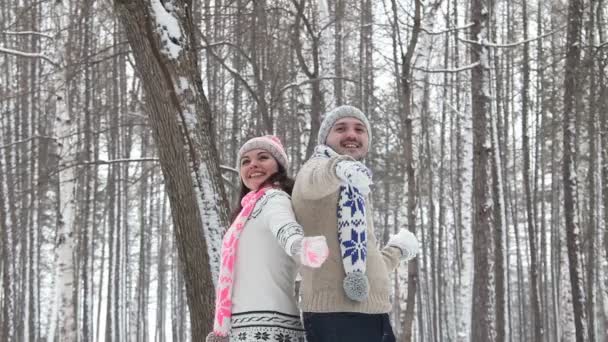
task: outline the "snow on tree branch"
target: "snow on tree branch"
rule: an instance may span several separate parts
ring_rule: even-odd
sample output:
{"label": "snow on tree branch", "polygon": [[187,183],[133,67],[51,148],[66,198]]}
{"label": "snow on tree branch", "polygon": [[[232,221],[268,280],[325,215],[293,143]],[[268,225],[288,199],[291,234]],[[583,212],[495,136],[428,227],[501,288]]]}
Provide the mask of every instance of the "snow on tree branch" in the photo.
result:
{"label": "snow on tree branch", "polygon": [[479,60],[478,62],[473,63],[468,65],[457,68],[449,69],[428,69],[417,67],[413,67],[414,70],[416,70],[429,73],[456,73],[470,70],[480,64]]}
{"label": "snow on tree branch", "polygon": [[424,27],[421,27],[420,30],[425,33],[429,35],[441,35],[447,33],[468,29],[474,25],[473,23],[466,24],[468,25],[457,27],[452,28],[448,28],[438,31],[433,31]]}
{"label": "snow on tree branch", "polygon": [[463,42],[487,47],[502,48],[511,48],[516,47],[520,45],[544,38],[560,31],[566,27],[564,26],[556,29],[548,32],[540,36],[520,41],[511,43],[505,43],[501,44],[475,41],[459,37],[458,39]]}
{"label": "snow on tree branch", "polygon": [[311,79],[308,79],[298,83],[291,83],[285,86],[279,90],[279,94],[281,94],[286,91],[292,88],[303,86],[303,85],[319,81],[326,80],[334,80],[339,79],[344,80],[350,82],[356,83],[356,81],[346,77],[341,77],[330,76],[326,77],[323,77]]}
{"label": "snow on tree branch", "polygon": [[49,39],[53,39],[53,36],[41,32],[31,31],[2,31],[1,33],[7,35],[33,35],[43,37]]}
{"label": "snow on tree branch", "polygon": [[228,171],[234,173],[238,175],[239,173],[239,172],[236,168],[224,165],[220,165],[220,169],[224,171]]}
{"label": "snow on tree branch", "polygon": [[36,136],[32,136],[22,140],[16,141],[0,146],[0,150],[8,148],[19,144],[26,143],[33,140],[38,139],[49,139],[47,140],[53,139],[53,138],[49,136],[45,136],[37,135]]}
{"label": "snow on tree branch", "polygon": [[31,58],[39,58],[44,60],[56,67],[59,66],[58,64],[49,57],[43,54],[39,53],[33,53],[15,50],[2,47],[0,47],[0,53],[3,53],[16,56],[18,57]]}

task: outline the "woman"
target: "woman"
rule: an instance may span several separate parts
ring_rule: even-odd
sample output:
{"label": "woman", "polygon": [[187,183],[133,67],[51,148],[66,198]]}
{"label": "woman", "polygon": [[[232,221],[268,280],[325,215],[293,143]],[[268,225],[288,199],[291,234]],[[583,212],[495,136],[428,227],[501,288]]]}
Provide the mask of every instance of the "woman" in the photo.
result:
{"label": "woman", "polygon": [[222,242],[222,259],[216,291],[214,330],[207,338],[207,342],[224,341],[240,341],[250,342],[259,341],[294,342],[304,341],[304,333],[294,295],[293,285],[299,264],[309,267],[319,267],[327,257],[328,250],[325,238],[321,236],[304,238],[302,228],[295,220],[290,198],[293,182],[287,175],[288,163],[286,154],[278,138],[271,136],[261,136],[248,141],[240,148],[238,162],[241,185],[240,205],[233,221]]}

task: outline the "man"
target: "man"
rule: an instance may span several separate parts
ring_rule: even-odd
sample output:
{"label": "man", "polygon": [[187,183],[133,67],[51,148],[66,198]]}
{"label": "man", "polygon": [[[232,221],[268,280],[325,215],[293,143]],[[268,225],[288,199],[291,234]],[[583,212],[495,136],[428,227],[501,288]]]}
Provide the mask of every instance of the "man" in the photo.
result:
{"label": "man", "polygon": [[374,235],[373,212],[370,203],[371,174],[365,165],[361,162],[368,152],[371,139],[370,125],[365,115],[357,108],[350,106],[340,106],[327,114],[321,125],[314,154],[298,173],[292,196],[292,201],[298,222],[302,225],[306,236],[321,235],[326,237],[330,255],[321,267],[316,269],[302,269],[301,298],[300,306],[303,312],[303,318],[308,342],[391,342],[395,341],[388,314],[391,310],[389,272],[393,271],[401,260],[409,260],[417,254],[418,242],[412,233],[404,229],[390,239],[386,247],[380,251]]}

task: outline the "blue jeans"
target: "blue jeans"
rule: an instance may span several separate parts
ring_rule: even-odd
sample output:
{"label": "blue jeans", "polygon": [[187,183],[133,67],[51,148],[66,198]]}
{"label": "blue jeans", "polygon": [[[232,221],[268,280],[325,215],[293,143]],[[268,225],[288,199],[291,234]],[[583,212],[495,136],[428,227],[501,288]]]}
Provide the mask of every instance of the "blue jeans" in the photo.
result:
{"label": "blue jeans", "polygon": [[388,314],[369,314],[345,312],[325,313],[319,313],[303,312],[303,319],[307,342],[395,342],[395,338],[392,329]]}

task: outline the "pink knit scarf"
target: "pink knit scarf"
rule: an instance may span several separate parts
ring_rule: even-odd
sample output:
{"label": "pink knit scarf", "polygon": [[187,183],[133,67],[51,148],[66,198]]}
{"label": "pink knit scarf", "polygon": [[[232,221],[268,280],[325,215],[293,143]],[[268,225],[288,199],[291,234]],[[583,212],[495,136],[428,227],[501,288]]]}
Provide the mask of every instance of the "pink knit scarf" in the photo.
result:
{"label": "pink knit scarf", "polygon": [[265,194],[269,187],[265,187],[255,191],[249,192],[241,201],[242,208],[238,215],[224,236],[222,243],[220,272],[216,287],[216,297],[214,323],[214,334],[218,336],[228,336],[231,327],[232,305],[231,299],[234,276],[234,267],[239,238],[254,208],[257,201]]}

